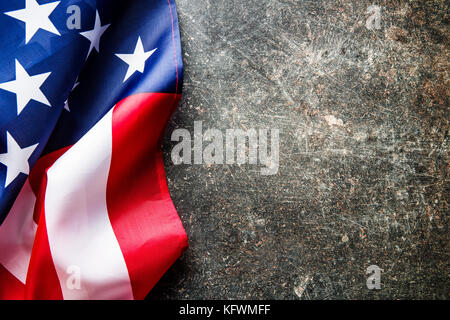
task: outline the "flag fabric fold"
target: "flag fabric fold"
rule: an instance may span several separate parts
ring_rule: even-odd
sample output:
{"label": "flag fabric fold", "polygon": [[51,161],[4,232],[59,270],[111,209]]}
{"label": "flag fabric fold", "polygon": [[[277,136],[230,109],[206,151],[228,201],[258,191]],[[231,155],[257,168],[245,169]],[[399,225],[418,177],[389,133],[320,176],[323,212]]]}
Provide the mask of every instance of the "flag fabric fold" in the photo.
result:
{"label": "flag fabric fold", "polygon": [[180,42],[175,2],[171,0],[141,0],[127,1],[85,0],[51,1],[25,0],[21,1],[3,1],[0,5],[0,27],[7,31],[0,34],[0,60],[5,67],[0,72],[0,256],[0,299],[143,299],[166,271],[187,247],[187,237],[169,194],[160,147],[165,127],[181,98],[182,69]]}

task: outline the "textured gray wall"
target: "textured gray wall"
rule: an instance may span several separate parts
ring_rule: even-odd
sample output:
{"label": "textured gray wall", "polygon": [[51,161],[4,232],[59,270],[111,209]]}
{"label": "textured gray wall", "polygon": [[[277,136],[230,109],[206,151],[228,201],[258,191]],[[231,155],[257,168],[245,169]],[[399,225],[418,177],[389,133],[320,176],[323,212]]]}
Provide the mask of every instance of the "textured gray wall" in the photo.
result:
{"label": "textured gray wall", "polygon": [[[153,290],[148,298],[212,299],[245,298],[295,299],[449,298],[448,183],[449,58],[448,43],[448,4],[443,0],[392,1],[358,0],[177,0],[185,67],[183,101],[170,123],[163,147],[170,192],[188,234],[190,247]],[[280,167],[277,176],[261,176],[258,168],[250,165],[186,165],[174,166],[169,154],[176,143],[170,141],[170,133],[177,128],[186,128],[192,132],[194,120],[202,120],[204,128],[280,128]],[[373,263],[383,269],[381,290],[367,290],[365,269]],[[382,6],[380,30],[366,28],[366,9],[372,5]]]}

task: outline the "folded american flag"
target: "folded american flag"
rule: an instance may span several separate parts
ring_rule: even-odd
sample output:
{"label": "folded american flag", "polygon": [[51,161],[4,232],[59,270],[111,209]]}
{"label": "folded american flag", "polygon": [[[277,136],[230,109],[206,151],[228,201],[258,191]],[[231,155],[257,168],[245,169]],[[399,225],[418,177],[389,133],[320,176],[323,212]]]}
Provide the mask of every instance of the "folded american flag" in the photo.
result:
{"label": "folded american flag", "polygon": [[[178,25],[174,0],[61,0],[1,0],[0,5],[0,158],[0,299],[143,299],[150,290],[187,246],[186,235],[169,195],[160,148],[163,131],[180,98],[182,75],[182,64]],[[77,28],[76,14],[80,15]]]}

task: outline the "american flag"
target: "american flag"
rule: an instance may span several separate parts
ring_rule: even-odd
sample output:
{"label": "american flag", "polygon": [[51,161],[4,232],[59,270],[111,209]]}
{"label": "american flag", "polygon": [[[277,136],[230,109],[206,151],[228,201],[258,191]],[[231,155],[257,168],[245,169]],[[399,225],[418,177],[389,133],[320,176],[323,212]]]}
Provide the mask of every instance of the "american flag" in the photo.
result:
{"label": "american flag", "polygon": [[182,64],[178,24],[174,0],[1,0],[0,5],[0,196],[0,299],[143,299],[187,246],[186,234],[169,195],[160,147],[163,132],[169,118],[180,100],[182,77]]}

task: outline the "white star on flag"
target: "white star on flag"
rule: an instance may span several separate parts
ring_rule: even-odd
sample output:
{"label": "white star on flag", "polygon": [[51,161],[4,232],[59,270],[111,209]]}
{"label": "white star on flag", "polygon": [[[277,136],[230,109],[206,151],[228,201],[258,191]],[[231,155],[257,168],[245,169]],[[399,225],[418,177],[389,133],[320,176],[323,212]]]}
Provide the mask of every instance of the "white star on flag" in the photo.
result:
{"label": "white star on flag", "polygon": [[[66,109],[69,113],[70,111],[70,110],[68,101],[69,97],[65,102],[64,109]],[[72,92],[79,84],[79,82],[76,82],[73,87],[71,91]]]}
{"label": "white star on flag", "polygon": [[123,60],[123,61],[129,65],[127,72],[123,81],[124,82],[132,75],[137,71],[143,73],[144,71],[146,60],[158,49],[156,48],[150,51],[144,51],[143,43],[140,37],[139,37],[133,54],[116,54],[116,56]]}
{"label": "white star on flag", "polygon": [[17,114],[18,116],[28,103],[31,100],[35,100],[51,107],[50,103],[40,89],[41,86],[46,80],[51,73],[51,72],[44,73],[32,76],[30,76],[24,68],[16,58],[15,62],[16,72],[16,79],[5,83],[0,83],[0,89],[1,89],[15,93],[17,97]]}
{"label": "white star on flag", "polygon": [[88,57],[94,47],[98,53],[99,51],[100,39],[102,35],[110,25],[110,24],[105,25],[101,27],[101,22],[99,14],[97,9],[96,14],[96,16],[93,30],[83,32],[79,33],[86,38],[91,42],[89,50],[87,56]]}
{"label": "white star on flag", "polygon": [[9,132],[7,132],[7,152],[0,155],[0,163],[4,164],[7,168],[7,173],[5,183],[5,188],[21,173],[28,175],[30,169],[28,161],[38,144],[33,145],[22,149]]}
{"label": "white star on flag", "polygon": [[24,9],[6,12],[4,13],[7,15],[24,22],[26,31],[25,44],[27,44],[39,29],[43,29],[55,34],[60,35],[59,31],[56,28],[49,18],[50,15],[57,6],[59,5],[60,1],[39,5],[36,0],[26,0],[26,4]]}

